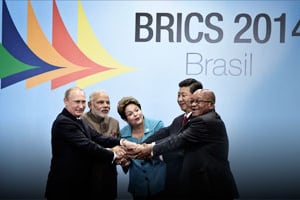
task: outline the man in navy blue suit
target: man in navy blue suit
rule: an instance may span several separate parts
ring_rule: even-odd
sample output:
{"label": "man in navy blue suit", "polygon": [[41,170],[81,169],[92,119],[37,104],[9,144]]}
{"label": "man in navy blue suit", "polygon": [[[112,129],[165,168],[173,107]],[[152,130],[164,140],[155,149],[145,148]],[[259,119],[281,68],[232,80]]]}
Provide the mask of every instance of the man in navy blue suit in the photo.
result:
{"label": "man in navy blue suit", "polygon": [[[177,102],[181,109],[184,113],[176,117],[170,125],[161,129],[153,134],[153,135],[146,139],[145,143],[150,143],[154,141],[159,141],[169,136],[177,134],[183,125],[191,115],[191,109],[189,101],[192,95],[195,90],[203,88],[202,83],[195,79],[191,78],[187,78],[178,83],[179,89],[177,97]],[[180,198],[179,177],[182,165],[183,159],[183,151],[179,149],[171,152],[164,153],[162,157],[165,162],[167,167],[166,174],[166,182],[164,194],[165,198],[169,199]]]}

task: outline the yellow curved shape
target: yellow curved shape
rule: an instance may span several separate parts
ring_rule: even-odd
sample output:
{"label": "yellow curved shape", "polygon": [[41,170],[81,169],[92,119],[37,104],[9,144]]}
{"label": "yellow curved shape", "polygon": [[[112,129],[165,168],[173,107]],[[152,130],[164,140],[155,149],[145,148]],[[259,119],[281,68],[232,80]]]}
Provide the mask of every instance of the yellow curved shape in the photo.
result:
{"label": "yellow curved shape", "polygon": [[126,66],[120,63],[111,56],[103,47],[97,39],[88,21],[83,8],[82,3],[78,0],[78,42],[77,44],[81,51],[88,57],[95,62],[101,65],[112,69],[102,72],[77,80],[77,85],[80,87],[86,87],[90,85],[109,78],[128,72],[136,70],[136,68]]}
{"label": "yellow curved shape", "polygon": [[43,32],[34,13],[30,0],[28,0],[28,5],[27,9],[28,9],[27,32],[27,44],[30,49],[40,58],[46,62],[52,65],[58,66],[62,66],[63,68],[41,74],[28,79],[27,78],[26,84],[26,88],[30,88],[40,84],[71,73],[78,71],[85,70],[85,68],[74,64],[70,62],[60,55],[49,42]]}

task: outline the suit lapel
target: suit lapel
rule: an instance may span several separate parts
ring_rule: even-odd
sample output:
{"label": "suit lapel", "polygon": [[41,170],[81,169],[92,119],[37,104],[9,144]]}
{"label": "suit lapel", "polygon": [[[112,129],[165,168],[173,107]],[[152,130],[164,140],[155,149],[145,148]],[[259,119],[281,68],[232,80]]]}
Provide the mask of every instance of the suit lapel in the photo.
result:
{"label": "suit lapel", "polygon": [[81,119],[77,119],[77,121],[76,121],[83,133],[89,138],[91,138],[90,133],[89,135],[87,124]]}
{"label": "suit lapel", "polygon": [[74,122],[86,136],[86,137],[91,138],[89,131],[88,126],[82,119],[78,118],[77,118],[74,116],[69,112],[68,112],[66,108],[64,108],[61,114]]}

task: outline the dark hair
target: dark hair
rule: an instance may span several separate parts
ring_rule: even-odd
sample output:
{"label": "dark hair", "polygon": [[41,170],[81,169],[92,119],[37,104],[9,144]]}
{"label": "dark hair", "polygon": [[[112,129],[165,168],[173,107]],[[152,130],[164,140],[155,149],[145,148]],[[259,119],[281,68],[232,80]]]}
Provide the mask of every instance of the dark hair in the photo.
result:
{"label": "dark hair", "polygon": [[203,87],[202,83],[199,81],[193,78],[188,78],[186,79],[185,79],[180,82],[179,81],[179,85],[178,83],[179,87],[188,87],[190,88],[190,92],[192,93],[198,89],[202,89]]}
{"label": "dark hair", "polygon": [[117,110],[121,118],[124,120],[126,119],[125,110],[125,109],[129,104],[133,104],[137,105],[141,110],[141,106],[137,99],[133,98],[135,97],[123,97],[118,103],[118,105]]}

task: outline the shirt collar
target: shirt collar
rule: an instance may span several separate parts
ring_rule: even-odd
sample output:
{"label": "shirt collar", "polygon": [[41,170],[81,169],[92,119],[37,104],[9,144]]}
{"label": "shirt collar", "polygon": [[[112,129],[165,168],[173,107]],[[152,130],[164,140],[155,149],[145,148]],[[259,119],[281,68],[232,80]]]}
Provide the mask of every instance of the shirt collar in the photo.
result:
{"label": "shirt collar", "polygon": [[186,114],[185,112],[184,116],[186,116],[188,118],[191,116],[192,112],[190,112]]}

